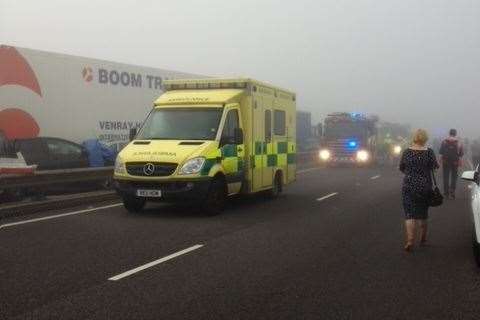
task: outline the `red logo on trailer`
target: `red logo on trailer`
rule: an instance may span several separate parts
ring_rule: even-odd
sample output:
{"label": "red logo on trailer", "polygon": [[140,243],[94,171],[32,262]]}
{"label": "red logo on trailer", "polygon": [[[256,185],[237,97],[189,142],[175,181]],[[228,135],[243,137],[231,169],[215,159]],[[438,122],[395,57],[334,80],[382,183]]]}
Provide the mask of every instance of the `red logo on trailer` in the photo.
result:
{"label": "red logo on trailer", "polygon": [[0,131],[2,131],[7,139],[13,139],[30,138],[37,137],[39,133],[40,129],[34,118],[28,113],[20,109],[16,108],[8,108],[0,111]]}
{"label": "red logo on trailer", "polygon": [[[35,74],[29,63],[26,60],[14,47],[4,46],[0,46],[0,86],[14,85],[21,86],[34,92],[41,97],[42,93],[39,83]],[[18,108],[6,108],[0,111],[0,131],[4,134],[7,139],[24,138],[32,138],[38,136],[40,129],[34,118],[26,112]]]}
{"label": "red logo on trailer", "polygon": [[0,86],[7,85],[19,85],[31,90],[41,96],[42,96],[41,89],[36,76],[29,64],[25,59],[14,47],[0,46]]}

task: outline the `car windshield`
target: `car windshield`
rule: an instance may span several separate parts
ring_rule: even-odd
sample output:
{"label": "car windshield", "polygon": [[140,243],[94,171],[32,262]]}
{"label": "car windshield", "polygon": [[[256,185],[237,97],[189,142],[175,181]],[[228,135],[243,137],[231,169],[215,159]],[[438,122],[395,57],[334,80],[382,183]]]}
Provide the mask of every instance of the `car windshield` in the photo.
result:
{"label": "car windshield", "polygon": [[223,109],[219,108],[208,108],[200,107],[190,108],[180,107],[178,108],[162,108],[152,111],[138,135],[136,139],[145,140],[152,140],[156,139],[169,140],[215,140]]}
{"label": "car windshield", "polygon": [[361,126],[351,123],[345,122],[347,123],[338,123],[327,125],[325,132],[325,136],[328,138],[340,138],[359,137],[363,137],[365,132],[365,128]]}

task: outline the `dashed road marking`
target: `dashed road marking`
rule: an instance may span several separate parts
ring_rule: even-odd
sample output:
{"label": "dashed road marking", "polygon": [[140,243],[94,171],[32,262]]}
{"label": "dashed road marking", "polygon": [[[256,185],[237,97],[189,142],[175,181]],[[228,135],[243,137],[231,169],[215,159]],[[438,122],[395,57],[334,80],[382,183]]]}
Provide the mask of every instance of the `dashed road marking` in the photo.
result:
{"label": "dashed road marking", "polygon": [[68,216],[86,213],[99,210],[107,209],[120,206],[123,204],[121,203],[118,203],[114,204],[105,206],[86,209],[77,211],[60,214],[48,216],[32,219],[15,222],[0,225],[0,229],[20,225],[37,222],[46,220],[55,219]]}
{"label": "dashed road marking", "polygon": [[315,199],[318,201],[322,201],[332,197],[338,195],[338,192],[333,192],[335,193],[332,193],[322,197]]}
{"label": "dashed road marking", "polygon": [[370,178],[371,180],[375,180],[381,177],[381,175],[376,175]]}
{"label": "dashed road marking", "polygon": [[113,281],[117,281],[124,278],[136,273],[137,273],[146,269],[162,263],[172,259],[203,247],[203,245],[202,244],[198,244],[183,250],[177,252],[167,256],[151,262],[125,272],[115,276],[109,278],[108,280]]}

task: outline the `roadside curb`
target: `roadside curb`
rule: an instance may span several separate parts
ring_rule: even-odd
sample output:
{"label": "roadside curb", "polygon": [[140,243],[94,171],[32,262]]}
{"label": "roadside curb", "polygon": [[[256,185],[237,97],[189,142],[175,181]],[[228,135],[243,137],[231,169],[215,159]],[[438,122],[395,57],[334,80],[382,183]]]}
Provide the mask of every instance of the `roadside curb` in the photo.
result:
{"label": "roadside curb", "polygon": [[19,203],[8,205],[4,205],[0,206],[0,220],[7,218],[22,216],[51,210],[64,209],[87,204],[97,204],[97,203],[115,200],[119,200],[118,195],[113,191],[101,191],[99,192],[92,192],[69,195],[59,198],[39,201]]}

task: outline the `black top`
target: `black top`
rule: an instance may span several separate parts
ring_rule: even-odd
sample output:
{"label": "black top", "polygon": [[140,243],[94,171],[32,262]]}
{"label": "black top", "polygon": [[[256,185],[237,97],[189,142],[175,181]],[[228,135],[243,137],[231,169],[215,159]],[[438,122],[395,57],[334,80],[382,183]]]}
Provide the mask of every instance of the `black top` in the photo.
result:
{"label": "black top", "polygon": [[417,150],[409,148],[403,152],[402,157],[400,163],[400,170],[407,175],[410,174],[419,174],[430,173],[432,169],[437,169],[439,166],[437,161],[435,155],[434,151],[430,148],[423,150]]}

